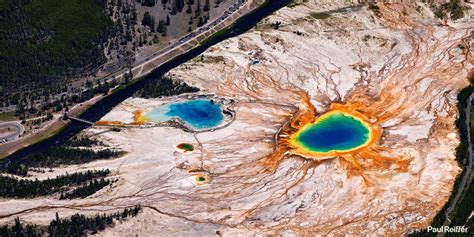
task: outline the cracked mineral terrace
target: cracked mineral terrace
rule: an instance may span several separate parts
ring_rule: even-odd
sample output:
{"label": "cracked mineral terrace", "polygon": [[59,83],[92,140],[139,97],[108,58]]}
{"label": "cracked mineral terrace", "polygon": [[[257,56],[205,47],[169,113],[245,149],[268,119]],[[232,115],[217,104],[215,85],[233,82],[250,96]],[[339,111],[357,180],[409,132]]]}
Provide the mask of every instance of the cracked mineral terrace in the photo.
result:
{"label": "cracked mineral terrace", "polygon": [[[128,153],[120,158],[55,169],[55,174],[90,169],[109,168],[118,179],[116,183],[88,198],[75,200],[58,200],[51,198],[37,198],[33,200],[3,200],[0,204],[1,222],[11,222],[16,215],[29,222],[47,224],[58,211],[63,216],[80,212],[86,214],[117,210],[139,204],[144,208],[144,214],[99,233],[106,236],[128,235],[163,236],[251,235],[316,234],[340,236],[344,234],[361,235],[400,235],[413,228],[426,227],[448,199],[456,176],[460,170],[454,157],[459,138],[454,122],[457,114],[456,96],[460,89],[468,85],[467,75],[473,69],[474,23],[468,16],[456,23],[440,24],[426,5],[378,4],[379,8],[376,14],[366,6],[351,8],[349,4],[330,1],[324,4],[309,0],[299,5],[285,8],[266,18],[253,30],[213,46],[201,56],[168,72],[208,94],[234,101],[235,120],[227,126],[213,131],[196,133],[172,127],[130,127],[118,132],[108,132],[105,127],[95,126],[82,133],[92,135],[113,147],[119,147]],[[362,117],[375,131],[373,142],[359,149],[341,154],[337,152],[321,159],[311,154],[302,154],[299,149],[289,142],[291,135],[323,114],[334,109]],[[127,122],[133,122],[133,110],[164,104],[168,99],[148,100],[131,97],[105,117]],[[189,149],[184,153],[180,144],[185,144]],[[322,12],[331,12],[323,17],[315,17]],[[45,178],[45,174],[36,174],[39,179]]]}

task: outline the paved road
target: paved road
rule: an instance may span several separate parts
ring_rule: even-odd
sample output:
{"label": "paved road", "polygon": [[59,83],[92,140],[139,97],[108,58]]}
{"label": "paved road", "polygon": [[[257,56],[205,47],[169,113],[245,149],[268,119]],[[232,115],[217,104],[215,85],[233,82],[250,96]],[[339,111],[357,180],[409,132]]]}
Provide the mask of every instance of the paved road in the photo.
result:
{"label": "paved road", "polygon": [[18,138],[24,131],[24,126],[17,122],[2,122],[4,123],[0,123],[0,129],[5,128],[12,127],[16,130],[14,134],[10,134],[6,136],[0,137],[0,144],[3,144],[7,142],[12,141]]}

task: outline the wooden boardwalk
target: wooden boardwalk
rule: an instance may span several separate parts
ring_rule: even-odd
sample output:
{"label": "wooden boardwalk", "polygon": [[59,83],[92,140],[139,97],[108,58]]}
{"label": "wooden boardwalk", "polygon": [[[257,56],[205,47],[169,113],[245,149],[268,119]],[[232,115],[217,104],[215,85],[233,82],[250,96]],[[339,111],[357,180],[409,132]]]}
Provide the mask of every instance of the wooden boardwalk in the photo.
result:
{"label": "wooden boardwalk", "polygon": [[71,116],[68,115],[68,113],[64,113],[63,118],[66,119],[71,119],[69,120],[74,121],[82,123],[89,125],[91,125],[91,126],[95,124],[96,123],[87,120]]}

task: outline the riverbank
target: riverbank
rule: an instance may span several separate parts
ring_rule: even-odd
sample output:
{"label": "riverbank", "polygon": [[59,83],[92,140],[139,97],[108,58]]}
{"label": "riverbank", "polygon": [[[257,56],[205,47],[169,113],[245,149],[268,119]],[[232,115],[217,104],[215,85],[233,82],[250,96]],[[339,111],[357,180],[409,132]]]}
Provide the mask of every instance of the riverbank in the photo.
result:
{"label": "riverbank", "polygon": [[[474,97],[474,87],[470,85],[459,92],[458,96],[458,108],[459,114],[456,125],[459,132],[460,142],[456,152],[456,159],[462,170],[458,175],[452,189],[451,195],[443,207],[433,219],[430,226],[434,228],[444,227],[450,227],[462,225],[467,225],[474,208],[469,196],[473,191],[473,186],[471,185],[473,177],[472,168],[473,163],[472,144],[472,121],[474,120],[472,108],[472,101]],[[422,230],[416,230],[412,233],[408,236],[437,236],[437,234],[432,232],[427,232],[427,228]],[[471,234],[474,230],[470,229]]]}

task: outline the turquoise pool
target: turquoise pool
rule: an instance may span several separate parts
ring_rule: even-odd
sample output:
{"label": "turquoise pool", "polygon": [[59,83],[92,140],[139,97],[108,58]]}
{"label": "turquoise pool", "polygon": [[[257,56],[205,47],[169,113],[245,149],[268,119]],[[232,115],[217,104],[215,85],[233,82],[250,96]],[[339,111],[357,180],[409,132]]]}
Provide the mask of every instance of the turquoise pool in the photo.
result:
{"label": "turquoise pool", "polygon": [[224,116],[220,105],[212,102],[211,100],[203,99],[199,99],[197,100],[193,100],[182,102],[172,103],[161,106],[156,108],[149,112],[144,114],[144,116],[151,121],[156,122],[163,122],[171,119],[172,118],[179,118],[185,122],[186,124],[195,129],[207,129],[212,128],[217,126],[224,120]]}

